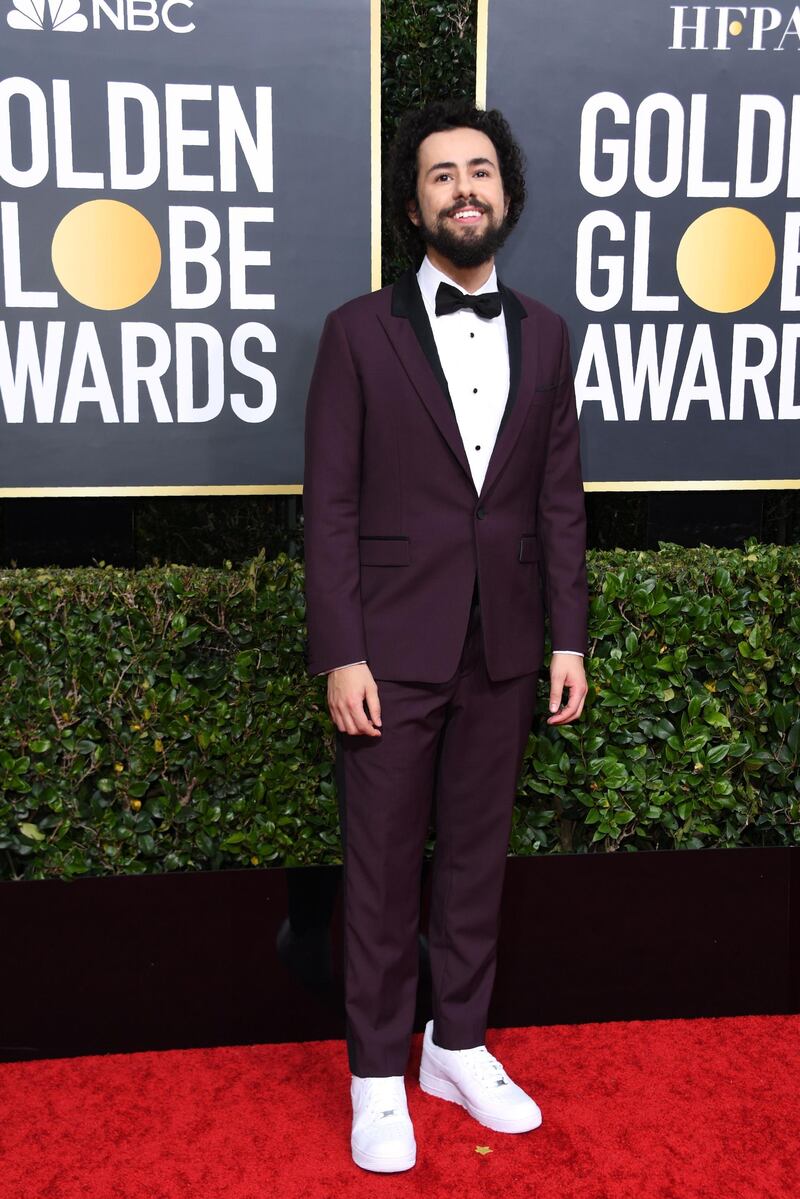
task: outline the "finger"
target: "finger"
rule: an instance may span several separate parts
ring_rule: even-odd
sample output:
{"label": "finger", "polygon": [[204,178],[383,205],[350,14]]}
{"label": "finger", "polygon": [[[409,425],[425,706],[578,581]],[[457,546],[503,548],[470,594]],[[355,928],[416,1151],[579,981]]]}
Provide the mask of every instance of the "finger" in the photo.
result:
{"label": "finger", "polygon": [[349,711],[345,707],[342,710],[342,715],[343,731],[350,735],[356,735],[358,732],[356,725]]}
{"label": "finger", "polygon": [[329,712],[331,719],[338,731],[345,732],[345,726],[337,706],[335,705],[329,700],[328,705]]}
{"label": "finger", "polygon": [[580,702],[579,697],[571,695],[568,702],[559,715],[560,715],[563,721],[567,722],[575,719],[578,713]]}
{"label": "finger", "polygon": [[554,715],[549,716],[547,722],[549,724],[561,724],[566,722],[567,718],[567,711],[565,707],[563,710]]}
{"label": "finger", "polygon": [[352,702],[351,700],[352,705],[349,710],[349,714],[354,723],[359,734],[373,735],[379,735],[378,730],[374,729],[363,708],[364,697],[362,696]]}
{"label": "finger", "polygon": [[575,720],[581,713],[586,695],[585,691],[578,692],[574,686],[570,691],[570,696],[569,700],[561,712],[554,716],[549,718],[548,723],[559,724],[566,723]]}
{"label": "finger", "polygon": [[374,682],[367,685],[366,690],[366,702],[370,717],[374,725],[381,727],[381,712],[377,686]]}
{"label": "finger", "polygon": [[347,700],[340,695],[334,701],[331,706],[332,713],[337,726],[341,731],[350,735],[354,735],[358,732],[351,708],[351,704]]}
{"label": "finger", "polygon": [[346,721],[340,713],[331,709],[331,716],[337,730],[342,733],[348,732]]}

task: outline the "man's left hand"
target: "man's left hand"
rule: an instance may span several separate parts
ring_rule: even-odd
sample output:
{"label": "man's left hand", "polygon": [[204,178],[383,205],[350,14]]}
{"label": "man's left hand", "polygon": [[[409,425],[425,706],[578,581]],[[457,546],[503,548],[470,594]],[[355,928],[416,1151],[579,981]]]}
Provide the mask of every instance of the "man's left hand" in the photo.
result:
{"label": "man's left hand", "polygon": [[[581,715],[588,689],[582,658],[572,654],[560,653],[553,653],[550,665],[550,692],[549,703],[551,714],[547,720],[547,724],[561,724],[574,721]],[[564,701],[564,688],[568,688],[568,699]],[[563,700],[566,705],[558,712]]]}

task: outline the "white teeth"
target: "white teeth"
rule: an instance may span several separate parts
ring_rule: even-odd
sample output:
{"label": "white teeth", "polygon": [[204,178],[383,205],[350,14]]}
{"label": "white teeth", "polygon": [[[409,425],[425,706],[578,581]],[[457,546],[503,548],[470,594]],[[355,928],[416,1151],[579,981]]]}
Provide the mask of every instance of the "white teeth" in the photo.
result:
{"label": "white teeth", "polygon": [[460,210],[454,214],[455,219],[459,220],[479,216],[482,214],[477,210]]}

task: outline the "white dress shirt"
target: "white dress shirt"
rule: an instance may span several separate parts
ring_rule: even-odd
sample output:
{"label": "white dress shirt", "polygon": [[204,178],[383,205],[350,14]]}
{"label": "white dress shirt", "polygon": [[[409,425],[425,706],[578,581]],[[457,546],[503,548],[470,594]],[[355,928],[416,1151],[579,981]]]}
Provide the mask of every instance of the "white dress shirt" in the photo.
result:
{"label": "white dress shirt", "polygon": [[[436,291],[443,281],[465,292],[454,281],[434,266],[426,255],[418,272],[417,277],[425,308],[430,322],[476,491],[480,493],[505,407],[509,389],[509,358],[504,313],[492,318],[484,318],[468,308],[436,317]],[[499,290],[494,266],[488,279],[473,295]]]}
{"label": "white dress shirt", "polygon": [[[471,309],[461,309],[438,317],[435,310],[436,293],[441,282],[445,282],[463,292],[464,288],[434,266],[426,255],[416,275],[450,396],[477,494],[481,490],[508,396],[510,377],[508,346],[504,313],[492,318],[481,317]],[[473,294],[498,291],[494,265],[488,279]],[[560,650],[552,652],[568,653],[583,656],[579,651]],[[346,665],[364,664],[364,660]]]}

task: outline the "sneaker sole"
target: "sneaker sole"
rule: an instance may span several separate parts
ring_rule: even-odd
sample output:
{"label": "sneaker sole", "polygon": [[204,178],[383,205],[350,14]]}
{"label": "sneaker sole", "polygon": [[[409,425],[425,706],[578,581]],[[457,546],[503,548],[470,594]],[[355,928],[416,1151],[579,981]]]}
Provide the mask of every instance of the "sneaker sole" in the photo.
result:
{"label": "sneaker sole", "polygon": [[382,1157],[360,1150],[351,1144],[351,1151],[354,1162],[363,1169],[373,1172],[401,1172],[412,1168],[416,1162],[416,1146],[411,1153],[401,1157],[391,1158]]}
{"label": "sneaker sole", "polygon": [[541,1114],[536,1118],[504,1117],[484,1111],[466,1100],[455,1084],[447,1080],[439,1078],[426,1069],[421,1068],[419,1078],[421,1090],[428,1094],[460,1105],[478,1122],[494,1131],[510,1133],[519,1133],[531,1131],[540,1126],[542,1122]]}

